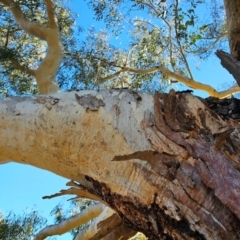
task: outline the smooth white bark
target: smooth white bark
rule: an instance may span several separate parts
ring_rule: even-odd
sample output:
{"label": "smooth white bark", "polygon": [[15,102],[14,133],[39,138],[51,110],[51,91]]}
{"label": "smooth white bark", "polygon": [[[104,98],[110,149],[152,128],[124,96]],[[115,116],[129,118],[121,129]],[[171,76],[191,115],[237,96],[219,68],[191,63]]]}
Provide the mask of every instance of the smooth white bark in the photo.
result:
{"label": "smooth white bark", "polygon": [[119,225],[120,225],[122,221],[120,217],[111,209],[106,207],[102,213],[96,218],[92,221],[88,227],[82,231],[76,236],[75,240],[96,240],[101,239],[104,237],[115,228]]}
{"label": "smooth white bark", "polygon": [[[0,162],[15,161],[15,162],[24,163],[48,170],[62,176],[83,183],[82,175],[86,176],[90,176],[97,181],[102,182],[108,182],[111,189],[123,195],[135,195],[140,198],[145,202],[151,201],[153,197],[152,188],[135,169],[133,162],[138,160],[119,162],[112,161],[116,155],[130,154],[136,151],[150,150],[151,147],[140,124],[144,117],[144,111],[153,111],[153,95],[141,94],[142,101],[136,101],[134,97],[126,91],[118,90],[120,91],[105,91],[101,92],[89,91],[83,91],[76,94],[83,95],[89,94],[103,100],[105,106],[100,108],[96,111],[87,110],[78,103],[74,93],[55,94],[51,96],[21,97],[6,98],[0,101]],[[139,161],[139,164],[149,166],[145,161]]]}
{"label": "smooth white bark", "polygon": [[59,224],[55,225],[48,226],[43,229],[35,236],[34,240],[42,240],[46,238],[47,237],[57,235],[61,235],[81,225],[86,223],[94,218],[95,218],[101,214],[105,208],[105,205],[101,203],[97,203],[92,205],[91,205],[78,214],[66,220]]}

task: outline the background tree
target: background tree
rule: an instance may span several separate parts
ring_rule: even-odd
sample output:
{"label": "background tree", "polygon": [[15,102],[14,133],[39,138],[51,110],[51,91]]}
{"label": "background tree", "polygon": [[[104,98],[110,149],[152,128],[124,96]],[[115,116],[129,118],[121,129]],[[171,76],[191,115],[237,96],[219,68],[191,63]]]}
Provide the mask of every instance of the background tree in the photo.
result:
{"label": "background tree", "polygon": [[[191,1],[184,3],[175,1],[161,1],[160,3],[148,1],[127,2],[123,1],[111,2],[92,1],[88,3],[96,13],[97,19],[104,19],[115,35],[119,35],[123,30],[121,26],[125,26],[130,29],[128,37],[130,40],[125,49],[115,47],[110,43],[108,33],[101,30],[98,34],[93,27],[88,30],[86,40],[81,39],[80,33],[84,30],[80,27],[73,26],[76,16],[66,5],[59,1],[56,15],[60,24],[60,31],[63,41],[64,57],[57,75],[57,81],[62,89],[85,89],[117,87],[128,87],[136,90],[141,89],[154,91],[154,89],[163,90],[171,83],[182,82],[188,86],[203,90],[217,97],[227,96],[239,90],[238,88],[233,88],[226,92],[219,94],[212,88],[193,81],[192,64],[189,64],[189,59],[205,58],[219,47],[227,49],[226,39],[227,33],[224,16],[224,9],[219,1],[204,2],[200,1]],[[27,41],[23,42],[18,36],[28,37],[9,16],[9,12],[3,5],[2,30],[1,36],[2,42],[2,75],[2,91],[6,94],[7,89],[13,93],[36,92],[36,86],[33,79],[27,74],[26,69],[36,68],[46,54],[47,48],[46,42],[40,41],[37,37],[28,40],[33,43],[29,45]],[[44,5],[40,2],[32,3],[26,0],[25,5],[27,19],[47,27],[46,14],[43,10]],[[204,8],[208,8],[210,15],[207,19],[198,14]],[[26,79],[18,84],[14,84],[18,78],[16,74]],[[13,29],[8,31],[9,25],[8,21],[12,21],[11,25]],[[23,83],[25,88],[21,87],[20,91],[15,88],[22,86]],[[13,54],[15,59],[9,60]],[[19,29],[16,35],[14,29]]]}
{"label": "background tree", "polygon": [[30,213],[27,213],[22,216],[16,216],[15,214],[11,213],[10,213],[6,216],[0,215],[0,239],[9,240],[32,239],[37,232],[45,225],[47,221],[35,211],[31,211]]}

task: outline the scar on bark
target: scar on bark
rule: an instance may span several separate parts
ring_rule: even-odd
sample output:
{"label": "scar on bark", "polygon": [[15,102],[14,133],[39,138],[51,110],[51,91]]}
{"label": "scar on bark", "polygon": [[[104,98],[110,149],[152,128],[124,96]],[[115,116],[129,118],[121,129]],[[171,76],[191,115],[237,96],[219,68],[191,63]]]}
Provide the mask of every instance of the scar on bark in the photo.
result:
{"label": "scar on bark", "polygon": [[99,99],[95,96],[88,94],[83,96],[79,96],[79,95],[75,93],[75,97],[78,103],[82,106],[87,110],[96,111],[98,110],[100,106],[104,107],[105,105],[105,104],[102,99]]}

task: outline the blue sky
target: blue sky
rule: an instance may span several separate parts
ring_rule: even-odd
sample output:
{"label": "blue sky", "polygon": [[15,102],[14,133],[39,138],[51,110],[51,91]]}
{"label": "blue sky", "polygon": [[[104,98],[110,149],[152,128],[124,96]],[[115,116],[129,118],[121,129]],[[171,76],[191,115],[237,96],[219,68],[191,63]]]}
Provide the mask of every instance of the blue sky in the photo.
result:
{"label": "blue sky", "polygon": [[[46,171],[29,166],[12,163],[8,164],[0,165],[0,174],[1,178],[0,189],[1,196],[0,197],[0,210],[4,213],[11,211],[17,214],[21,214],[26,211],[30,211],[32,209],[37,209],[44,217],[48,218],[51,210],[59,203],[67,205],[68,196],[60,197],[48,200],[43,200],[41,196],[50,195],[57,192],[62,189],[66,189],[65,185],[68,180]],[[221,67],[219,59],[215,56],[214,55],[200,65],[201,69],[197,70],[193,68],[193,73],[196,80],[209,84],[218,89],[220,88],[221,84],[233,82],[233,78],[226,70]],[[93,25],[98,29],[100,28],[104,29],[104,23],[95,23],[93,12],[89,10],[85,1],[79,1],[75,0],[70,2],[74,10],[80,13],[79,23],[87,28],[88,26]],[[71,238],[69,234],[56,238],[59,240],[70,240]],[[207,97],[207,93],[197,92],[203,97]],[[114,40],[117,41],[121,42],[121,40]]]}

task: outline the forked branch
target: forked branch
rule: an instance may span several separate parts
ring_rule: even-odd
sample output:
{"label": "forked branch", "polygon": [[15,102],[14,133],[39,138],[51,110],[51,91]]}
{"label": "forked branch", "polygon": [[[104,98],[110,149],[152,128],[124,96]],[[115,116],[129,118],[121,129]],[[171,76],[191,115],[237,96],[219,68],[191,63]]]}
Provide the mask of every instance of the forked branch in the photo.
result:
{"label": "forked branch", "polygon": [[16,68],[24,73],[28,73],[35,77],[37,82],[40,93],[45,94],[55,93],[60,91],[59,87],[56,81],[56,75],[62,60],[63,56],[63,52],[61,40],[59,35],[57,21],[55,18],[53,2],[52,0],[45,0],[49,21],[49,27],[44,27],[36,23],[28,21],[25,17],[19,5],[12,0],[0,0],[12,13],[16,21],[22,29],[26,32],[46,41],[48,46],[48,50],[46,55],[36,70],[32,70],[24,68],[15,60],[12,60],[12,63]]}

